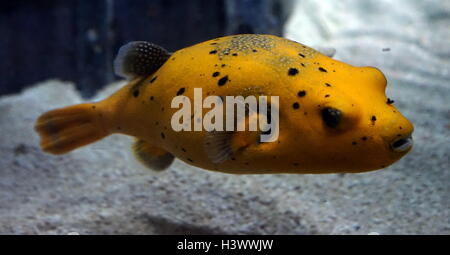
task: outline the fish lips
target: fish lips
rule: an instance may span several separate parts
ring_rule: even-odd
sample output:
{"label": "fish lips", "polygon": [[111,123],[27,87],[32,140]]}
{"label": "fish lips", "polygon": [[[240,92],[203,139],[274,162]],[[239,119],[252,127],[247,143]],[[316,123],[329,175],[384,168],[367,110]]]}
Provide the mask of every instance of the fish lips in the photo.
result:
{"label": "fish lips", "polygon": [[398,138],[392,141],[389,146],[392,151],[397,152],[406,152],[410,150],[413,146],[414,143],[411,134],[405,137],[399,138]]}

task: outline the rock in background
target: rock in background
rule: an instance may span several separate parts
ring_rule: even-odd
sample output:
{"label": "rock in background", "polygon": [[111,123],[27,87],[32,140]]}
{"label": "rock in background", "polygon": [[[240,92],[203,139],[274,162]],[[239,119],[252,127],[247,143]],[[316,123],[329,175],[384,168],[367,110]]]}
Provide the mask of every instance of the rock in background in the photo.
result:
{"label": "rock in background", "polygon": [[[135,164],[129,153],[130,139],[124,136],[114,135],[100,142],[63,156],[53,156],[42,153],[38,146],[38,139],[33,131],[34,120],[43,111],[83,101],[72,84],[54,80],[39,84],[21,94],[0,98],[0,129],[2,133],[0,148],[0,234],[66,234],[73,231],[82,234],[366,234],[372,232],[383,234],[450,234],[450,154],[449,131],[450,126],[448,70],[449,46],[445,42],[450,37],[444,25],[449,21],[450,7],[438,1],[426,1],[427,5],[413,1],[367,1],[303,1],[297,3],[291,20],[286,28],[287,36],[310,45],[333,46],[338,52],[336,57],[356,65],[375,65],[384,71],[389,81],[388,94],[400,109],[416,125],[414,151],[386,170],[360,174],[302,175],[274,175],[238,176],[205,171],[177,161],[170,169],[157,175]],[[98,94],[97,99],[103,98],[123,84],[114,84]]]}

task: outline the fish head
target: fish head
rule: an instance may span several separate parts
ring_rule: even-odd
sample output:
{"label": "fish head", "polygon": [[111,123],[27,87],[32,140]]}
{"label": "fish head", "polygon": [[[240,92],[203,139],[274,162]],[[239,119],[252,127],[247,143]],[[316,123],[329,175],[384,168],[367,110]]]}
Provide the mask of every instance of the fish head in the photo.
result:
{"label": "fish head", "polygon": [[[413,129],[412,123],[406,118],[399,111],[385,95],[387,80],[381,71],[373,67],[356,67],[341,63],[342,67],[336,68],[337,72],[322,76],[320,79],[314,81],[314,86],[309,89],[306,96],[297,99],[303,112],[294,109],[289,105],[285,107],[290,110],[280,113],[280,123],[283,122],[283,115],[287,117],[287,123],[283,123],[285,132],[290,138],[286,146],[293,150],[300,152],[300,158],[306,168],[323,172],[360,172],[374,170],[386,167],[398,160],[410,151],[413,145],[412,135]],[[283,127],[280,131],[280,137],[283,138]]]}

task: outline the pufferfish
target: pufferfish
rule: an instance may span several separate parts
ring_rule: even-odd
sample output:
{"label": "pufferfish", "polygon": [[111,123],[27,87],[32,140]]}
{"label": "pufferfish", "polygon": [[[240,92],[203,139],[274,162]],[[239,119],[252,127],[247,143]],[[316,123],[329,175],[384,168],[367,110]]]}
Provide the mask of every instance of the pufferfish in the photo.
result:
{"label": "pufferfish", "polygon": [[[99,102],[85,103],[49,111],[38,118],[34,129],[40,134],[42,150],[52,154],[63,154],[116,133],[132,136],[137,139],[131,147],[137,159],[150,169],[159,170],[168,168],[175,157],[190,165],[209,170],[235,174],[316,173],[329,173],[362,172],[384,168],[398,160],[411,150],[413,126],[395,107],[392,100],[385,96],[386,79],[381,71],[373,67],[356,67],[334,59],[300,43],[271,35],[243,34],[223,37],[207,41],[170,53],[161,47],[145,41],[131,42],[121,47],[114,63],[115,73],[129,80],[127,84],[109,97]],[[279,96],[278,136],[275,142],[261,142],[258,135],[264,131],[174,131],[170,121],[178,109],[170,107],[174,96],[184,96],[193,102],[195,88],[201,88],[203,97],[214,95],[222,98],[228,96]],[[193,114],[189,120],[192,124],[196,121]],[[209,110],[204,108],[202,114]]]}

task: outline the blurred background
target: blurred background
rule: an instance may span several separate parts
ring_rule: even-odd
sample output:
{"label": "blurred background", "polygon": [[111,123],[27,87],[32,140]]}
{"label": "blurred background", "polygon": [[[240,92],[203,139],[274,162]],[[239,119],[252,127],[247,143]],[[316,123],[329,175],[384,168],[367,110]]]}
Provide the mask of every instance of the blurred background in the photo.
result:
{"label": "blurred background", "polygon": [[[0,234],[67,234],[73,232],[84,234],[417,234],[450,234],[450,0],[190,0],[186,1],[168,0],[16,0],[0,2],[0,213]],[[360,174],[300,175],[233,175],[204,171],[177,160],[168,170],[156,175],[134,163],[130,153],[130,137],[114,135],[99,142],[62,156],[44,154],[39,147],[39,140],[33,129],[34,122],[39,115],[48,110],[85,101],[104,98],[123,85],[112,72],[112,62],[119,47],[129,41],[144,40],[158,44],[172,51],[213,38],[235,33],[267,33],[281,36],[315,47],[332,47],[338,50],[334,58],[358,66],[375,66],[383,71],[388,81],[387,96],[395,100],[395,105],[415,126],[413,151],[396,163],[383,170]]]}
{"label": "blurred background", "polygon": [[68,0],[64,1],[52,0],[19,0],[15,1],[1,1],[0,10],[0,59],[7,60],[0,62],[1,94],[18,92],[28,84],[54,77],[75,82],[77,87],[85,97],[92,96],[96,90],[113,81],[112,62],[119,47],[130,41],[144,40],[163,46],[170,51],[175,51],[184,47],[210,39],[230,34],[243,33],[266,33],[281,35],[286,18],[285,7],[283,1],[265,0],[193,0],[188,1],[168,0],[96,0],[92,1],[80,0]]}

